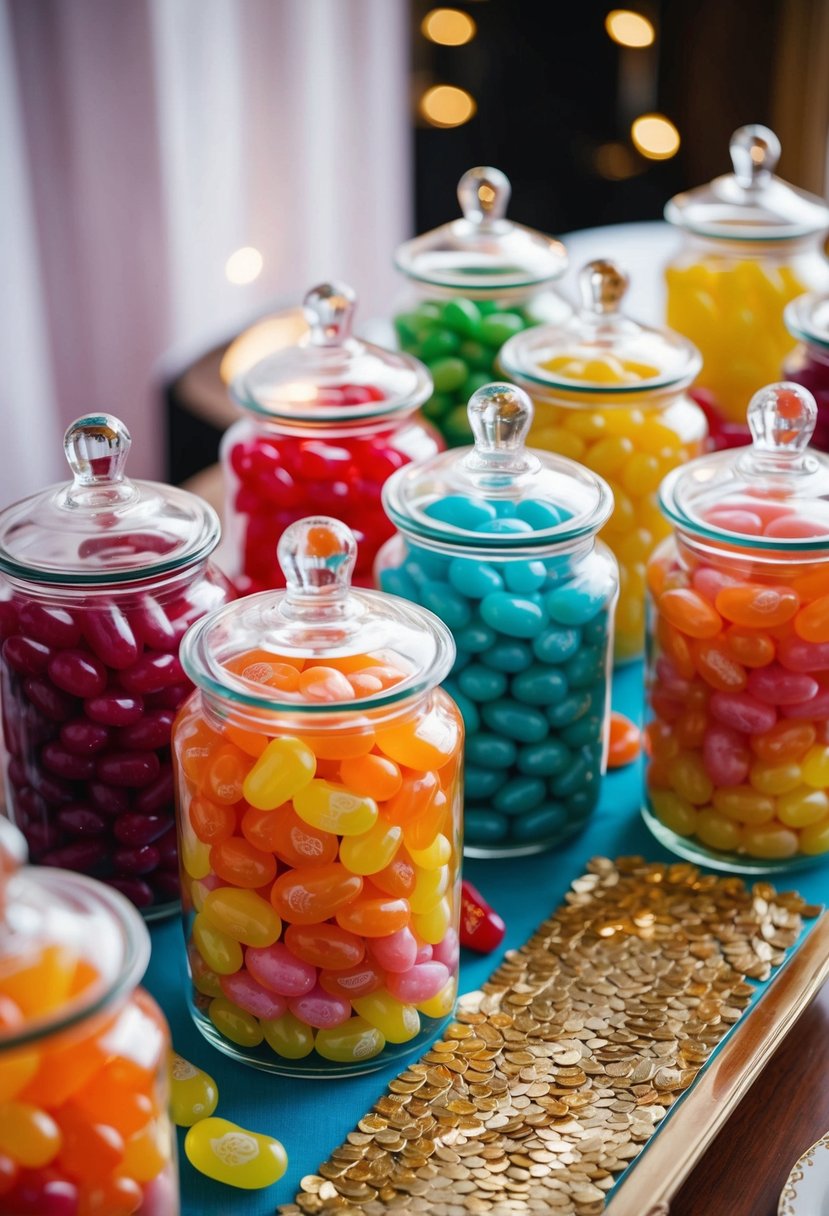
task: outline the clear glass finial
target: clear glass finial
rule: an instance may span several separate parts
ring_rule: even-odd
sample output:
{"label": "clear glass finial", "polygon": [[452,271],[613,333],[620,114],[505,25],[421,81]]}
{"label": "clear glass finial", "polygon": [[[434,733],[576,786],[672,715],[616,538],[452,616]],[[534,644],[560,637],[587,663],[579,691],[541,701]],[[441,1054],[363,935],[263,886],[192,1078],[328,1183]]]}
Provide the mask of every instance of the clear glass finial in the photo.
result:
{"label": "clear glass finial", "polygon": [[467,412],[475,443],[462,462],[465,473],[484,487],[493,485],[492,474],[496,475],[498,484],[537,468],[538,462],[525,446],[533,415],[533,405],[526,392],[514,385],[503,382],[495,382],[478,389],[469,400]]}
{"label": "clear glass finial", "polygon": [[128,428],[117,418],[108,414],[94,414],[80,417],[68,427],[64,437],[64,452],[74,475],[75,486],[79,488],[123,483],[126,462],[132,442]]}
{"label": "clear glass finial", "polygon": [[583,307],[586,311],[603,315],[618,312],[629,286],[629,278],[626,272],[615,262],[609,259],[597,259],[586,264],[580,271],[578,277],[578,287]]}
{"label": "clear glass finial", "polygon": [[279,563],[286,580],[288,603],[307,605],[309,599],[342,599],[348,594],[357,553],[357,545],[352,531],[342,522],[332,517],[316,516],[298,521],[288,527],[279,539],[277,552]]}
{"label": "clear glass finial", "polygon": [[303,302],[310,326],[310,341],[314,346],[342,346],[350,336],[357,299],[353,289],[345,283],[335,281],[316,286],[307,293]]}
{"label": "clear glass finial", "polygon": [[767,127],[760,124],[748,124],[737,129],[732,136],[729,146],[735,177],[740,185],[747,188],[757,185],[775,170],[781,154],[781,144],[775,133]]}
{"label": "clear glass finial", "polygon": [[766,453],[779,455],[797,456],[805,451],[811,438],[817,417],[817,408],[814,396],[804,386],[791,382],[783,382],[767,386],[755,393],[748,408],[748,424],[752,435],[754,448]]}
{"label": "clear glass finial", "polygon": [[498,169],[488,166],[482,166],[468,170],[460,180],[457,191],[459,203],[465,219],[474,223],[482,225],[503,219],[506,213],[511,193],[511,185],[505,174]]}

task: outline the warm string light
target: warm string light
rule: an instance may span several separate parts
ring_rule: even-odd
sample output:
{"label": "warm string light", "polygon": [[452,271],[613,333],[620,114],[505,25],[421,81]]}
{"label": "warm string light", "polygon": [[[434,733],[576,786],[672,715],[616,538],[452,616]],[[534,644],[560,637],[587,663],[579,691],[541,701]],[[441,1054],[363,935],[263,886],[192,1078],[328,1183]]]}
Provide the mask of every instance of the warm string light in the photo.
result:
{"label": "warm string light", "polygon": [[653,24],[642,14],[629,10],[610,10],[605,20],[605,29],[611,39],[620,45],[628,48],[643,49],[652,45],[655,40],[655,30]]}
{"label": "warm string light", "polygon": [[420,101],[420,111],[423,118],[433,126],[444,128],[450,128],[462,125],[468,121],[475,115],[477,107],[475,100],[466,90],[455,86],[445,85],[436,85],[426,90]]}
{"label": "warm string light", "polygon": [[263,268],[263,257],[259,250],[251,246],[245,246],[238,249],[229,256],[225,264],[225,274],[228,281],[235,285],[246,285],[256,280],[259,276]]}
{"label": "warm string light", "polygon": [[461,46],[471,41],[477,30],[475,21],[468,15],[460,10],[449,8],[436,8],[427,13],[421,24],[421,31],[426,38],[435,43],[446,46]]}
{"label": "warm string light", "polygon": [[676,127],[666,116],[656,113],[642,115],[635,119],[631,127],[631,137],[636,148],[643,157],[654,160],[666,160],[676,155],[680,146],[680,136]]}

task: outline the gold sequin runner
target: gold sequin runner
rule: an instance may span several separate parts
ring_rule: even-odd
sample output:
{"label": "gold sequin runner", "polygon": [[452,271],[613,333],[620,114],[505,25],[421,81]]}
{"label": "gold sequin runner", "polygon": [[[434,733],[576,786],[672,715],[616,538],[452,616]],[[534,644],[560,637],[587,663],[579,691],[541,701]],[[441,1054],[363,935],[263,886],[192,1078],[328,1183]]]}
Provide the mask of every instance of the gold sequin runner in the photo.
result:
{"label": "gold sequin runner", "polygon": [[755,991],[745,978],[768,980],[802,932],[802,918],[818,914],[795,893],[778,893],[765,881],[748,888],[738,878],[707,876],[688,864],[645,863],[641,858],[596,859],[572,885],[563,903],[519,950],[509,951],[482,991],[463,996],[445,1037],[389,1084],[388,1090],[315,1174],[304,1177],[295,1202],[278,1208],[282,1216],[348,1210],[374,1216],[394,1211],[446,1216],[537,1214],[599,1216],[610,1190],[705,1063],[715,1046],[742,1014]]}

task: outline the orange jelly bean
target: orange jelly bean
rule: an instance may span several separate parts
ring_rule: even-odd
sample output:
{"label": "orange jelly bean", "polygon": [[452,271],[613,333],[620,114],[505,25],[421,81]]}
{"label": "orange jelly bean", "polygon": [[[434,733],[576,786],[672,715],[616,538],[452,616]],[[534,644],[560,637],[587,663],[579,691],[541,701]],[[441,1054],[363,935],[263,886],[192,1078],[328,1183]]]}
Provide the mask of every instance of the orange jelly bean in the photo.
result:
{"label": "orange jelly bean", "polygon": [[814,642],[824,642],[829,641],[829,594],[814,600],[802,609],[797,615],[794,622],[794,628],[797,635],[805,641]]}
{"label": "orange jelly bean", "polygon": [[206,766],[204,780],[207,796],[220,805],[232,805],[242,800],[244,780],[251,767],[251,758],[231,743],[213,752]]}
{"label": "orange jelly bean", "polygon": [[773,661],[775,654],[775,642],[769,635],[764,633],[733,626],[725,631],[722,641],[725,653],[734,660],[745,667],[753,668],[766,666]]}
{"label": "orange jelly bean", "polygon": [[695,642],[692,647],[693,658],[697,672],[710,687],[725,692],[738,692],[745,688],[747,683],[747,674],[745,668],[729,654],[723,637]]}
{"label": "orange jelly bean", "polygon": [[373,754],[360,757],[345,759],[340,768],[340,780],[359,795],[372,798],[378,802],[385,802],[398,794],[403,786],[403,778],[400,767],[385,756]]}
{"label": "orange jelly bean", "polygon": [[330,970],[348,970],[357,967],[365,957],[365,945],[360,937],[334,924],[325,923],[310,925],[289,924],[285,934],[285,942],[292,954],[306,962]]}
{"label": "orange jelly bean", "polygon": [[665,591],[659,598],[659,610],[665,616],[669,623],[688,636],[696,638],[713,638],[719,633],[722,622],[718,612],[699,594],[689,589],[680,588]]}
{"label": "orange jelly bean", "polygon": [[756,585],[743,585],[734,587],[724,587],[717,595],[715,603],[718,612],[729,621],[739,626],[763,629],[768,629],[785,624],[795,616],[800,604],[798,595],[791,589],[784,587],[771,587]]}
{"label": "orange jelly bean", "polygon": [[[284,921],[299,925],[317,924],[330,918],[341,909],[359,896],[363,886],[363,878],[352,874],[339,862],[316,866],[292,869],[278,878],[271,889],[271,902]],[[359,929],[352,930],[351,924],[345,923],[340,927],[360,933]]]}
{"label": "orange jelly bean", "polygon": [[277,864],[274,856],[255,847],[243,837],[233,836],[212,846],[210,852],[210,863],[215,873],[227,883],[247,888],[259,888],[269,883],[276,876]]}
{"label": "orange jelly bean", "polygon": [[369,938],[384,937],[408,926],[411,916],[410,907],[406,899],[382,896],[378,893],[376,897],[362,898],[355,900],[339,910],[336,915],[337,924],[342,928]]}
{"label": "orange jelly bean", "polygon": [[198,795],[191,800],[188,811],[191,824],[195,833],[199,840],[211,844],[226,840],[234,834],[237,826],[237,813],[231,806],[218,804]]}
{"label": "orange jelly bean", "polygon": [[640,732],[637,726],[622,714],[614,711],[610,717],[608,761],[608,767],[621,767],[633,762],[639,754],[641,745],[640,738]]}

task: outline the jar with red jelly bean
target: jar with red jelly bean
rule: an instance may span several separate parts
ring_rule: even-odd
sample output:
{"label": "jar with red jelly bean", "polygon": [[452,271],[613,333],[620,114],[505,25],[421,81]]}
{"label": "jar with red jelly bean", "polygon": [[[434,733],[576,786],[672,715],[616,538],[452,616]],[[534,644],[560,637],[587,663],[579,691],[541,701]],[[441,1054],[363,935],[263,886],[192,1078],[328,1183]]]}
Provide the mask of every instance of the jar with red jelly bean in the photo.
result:
{"label": "jar with red jelly bean", "polygon": [[804,387],[786,381],[760,390],[747,411],[753,445],[698,458],[667,477],[661,489],[661,505],[676,532],[659,547],[649,566],[649,653],[647,678],[645,819],[653,834],[676,853],[721,870],[756,873],[809,865],[829,856],[829,458],[807,446],[816,418],[815,400]]}
{"label": "jar with red jelly bean", "polygon": [[197,1027],[218,1049],[255,1067],[290,1075],[325,1076],[365,1072],[417,1051],[437,1034],[452,1012],[457,990],[463,724],[455,703],[438,686],[455,659],[451,633],[433,614],[397,598],[348,586],[356,555],[354,536],[344,524],[329,517],[314,517],[292,524],[279,539],[279,558],[288,590],[255,594],[217,611],[187,632],[182,647],[182,665],[198,688],[176,718],[173,746],[177,780],[185,937],[191,982],[190,1005]]}
{"label": "jar with red jelly bean", "polygon": [[4,876],[0,907],[0,1008],[0,1216],[179,1216],[175,1139],[168,1112],[170,1037],[166,1021],[152,998],[138,986],[150,956],[150,937],[138,913],[118,892],[80,874],[23,865],[25,850],[16,828],[0,819],[0,871]]}
{"label": "jar with red jelly bean", "polygon": [[357,339],[351,332],[356,298],[350,287],[337,282],[312,288],[303,302],[311,329],[294,345],[277,351],[241,374],[232,384],[232,396],[245,413],[225,434],[220,450],[225,482],[225,526],[228,572],[242,594],[285,586],[276,555],[276,542],[287,527],[312,512],[328,512],[347,523],[359,543],[354,584],[370,587],[373,556],[392,531],[380,507],[381,485],[392,472],[413,459],[431,456],[443,446],[436,432],[416,413],[433,388],[426,368],[416,360]]}
{"label": "jar with red jelly bean", "polygon": [[117,888],[151,918],[176,909],[179,895],[169,735],[176,710],[191,689],[176,653],[182,635],[196,619],[233,596],[232,587],[208,559],[220,537],[216,513],[196,495],[154,483],[129,480],[124,471],[131,440],[124,423],[107,414],[79,418],[65,433],[65,452],[75,478],[7,508],[0,516],[0,678],[7,814],[23,830],[33,862],[87,873]]}
{"label": "jar with red jelly bean", "polygon": [[808,293],[797,298],[788,305],[784,314],[786,329],[799,344],[785,361],[782,371],[786,379],[801,384],[813,394],[817,407],[817,417],[810,445],[823,451],[829,451],[829,294]]}

